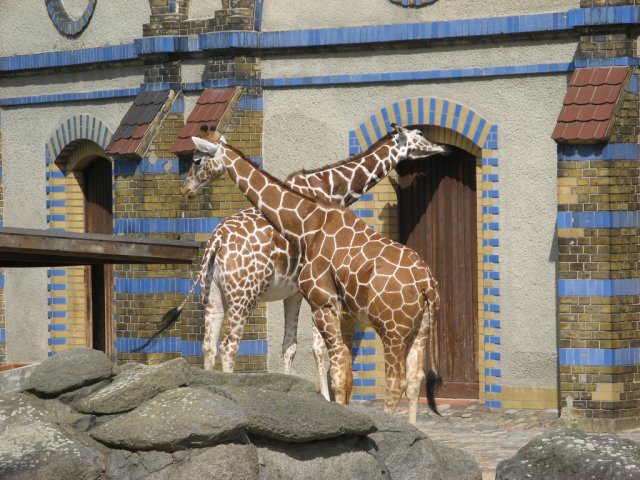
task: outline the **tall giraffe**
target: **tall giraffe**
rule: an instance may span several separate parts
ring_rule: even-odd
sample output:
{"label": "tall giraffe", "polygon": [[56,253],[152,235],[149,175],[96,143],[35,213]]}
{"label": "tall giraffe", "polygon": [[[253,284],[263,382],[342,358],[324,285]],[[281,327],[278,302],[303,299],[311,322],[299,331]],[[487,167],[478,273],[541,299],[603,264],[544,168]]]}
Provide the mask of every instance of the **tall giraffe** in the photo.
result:
{"label": "tall giraffe", "polygon": [[[256,302],[284,300],[285,324],[282,352],[285,373],[289,374],[297,346],[297,325],[302,296],[298,290],[297,279],[301,266],[300,257],[294,246],[288,242],[268,223],[257,209],[250,208],[228,217],[213,232],[207,244],[194,285],[182,304],[169,315],[168,320],[175,320],[191,295],[196,285],[200,283],[205,309],[205,335],[203,347],[205,369],[211,369],[215,365],[218,339],[226,312],[229,333],[220,345],[223,368],[225,372],[232,372],[245,325]],[[294,172],[284,182],[294,190],[348,207],[386,176],[400,162],[406,159],[417,159],[444,152],[444,148],[428,141],[419,130],[395,129],[363,153],[343,161],[314,170]],[[314,326],[313,331],[313,350],[323,396],[328,399],[329,395],[324,365],[324,341]],[[202,171],[202,175],[183,185],[183,194],[193,196],[214,179]],[[213,142],[219,138],[206,130],[201,137]],[[396,148],[401,142],[406,148]]]}
{"label": "tall giraffe", "polygon": [[[194,136],[193,140],[198,151],[194,157],[194,163],[185,181],[186,188],[204,171],[207,177],[220,176],[225,170],[239,188],[277,231],[296,247],[302,258],[302,266],[298,280],[299,288],[311,307],[314,324],[326,342],[330,361],[333,391],[337,402],[345,404],[350,400],[352,381],[350,340],[356,322],[360,328],[371,326],[380,337],[384,348],[386,382],[385,411],[392,413],[405,389],[410,402],[409,421],[415,423],[421,382],[425,379],[424,365],[428,338],[431,369],[427,378],[427,393],[429,406],[436,414],[435,389],[442,381],[436,367],[438,295],[437,284],[425,262],[412,250],[379,234],[369,227],[350,210],[296,192],[249,161],[242,153],[225,143],[224,138],[214,144]],[[403,150],[408,146],[403,142],[391,148]]]}

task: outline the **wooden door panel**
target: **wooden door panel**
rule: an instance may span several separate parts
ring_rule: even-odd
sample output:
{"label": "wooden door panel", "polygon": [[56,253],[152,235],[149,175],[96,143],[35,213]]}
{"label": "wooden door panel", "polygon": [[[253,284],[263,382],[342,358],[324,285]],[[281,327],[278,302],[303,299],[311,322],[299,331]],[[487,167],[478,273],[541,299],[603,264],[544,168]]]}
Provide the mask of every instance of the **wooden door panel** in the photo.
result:
{"label": "wooden door panel", "polygon": [[[113,352],[113,286],[112,265],[96,265],[86,267],[87,313],[87,342],[92,348],[104,351],[111,356]],[[85,233],[96,233],[113,234],[112,193],[112,181],[111,162],[102,158],[98,158],[91,162],[84,172],[85,222]]]}
{"label": "wooden door panel", "polygon": [[431,157],[425,160],[405,161],[399,165],[399,216],[401,241],[417,251],[429,264],[438,282],[441,299],[438,339],[439,349],[439,370],[446,384],[439,392],[439,396],[478,398],[477,342],[477,261],[475,157],[455,147],[451,155]]}

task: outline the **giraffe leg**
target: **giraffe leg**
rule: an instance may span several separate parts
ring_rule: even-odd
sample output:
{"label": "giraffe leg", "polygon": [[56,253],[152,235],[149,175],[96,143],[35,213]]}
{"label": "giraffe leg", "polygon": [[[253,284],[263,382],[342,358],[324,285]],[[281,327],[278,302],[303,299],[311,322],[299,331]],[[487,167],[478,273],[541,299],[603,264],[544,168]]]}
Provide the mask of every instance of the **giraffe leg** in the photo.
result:
{"label": "giraffe leg", "polygon": [[347,404],[348,402],[346,383],[347,379],[347,370],[351,369],[349,352],[341,337],[341,333],[337,327],[338,323],[338,315],[335,308],[318,308],[313,310],[313,317],[314,323],[320,333],[325,340],[327,346],[331,372],[332,385],[335,401],[340,404]]}
{"label": "giraffe leg", "polygon": [[297,331],[299,314],[301,303],[303,298],[302,293],[298,292],[283,301],[284,305],[285,325],[282,348],[284,371],[287,375],[291,374],[291,367],[297,348]]}
{"label": "giraffe leg", "polygon": [[355,325],[351,318],[347,315],[343,314],[341,318],[341,328],[342,336],[349,356],[346,372],[347,403],[350,402],[353,386],[353,372],[352,361],[354,338]]}
{"label": "giraffe leg", "polygon": [[228,328],[228,333],[221,343],[220,350],[224,372],[232,373],[235,367],[236,357],[240,344],[246,323],[252,309],[243,305],[235,304],[231,304],[227,312]]}
{"label": "giraffe leg", "polygon": [[406,387],[406,348],[404,344],[396,339],[394,343],[390,339],[383,337],[383,342],[385,361],[386,388],[384,410],[387,413],[393,413]]}
{"label": "giraffe leg", "polygon": [[327,351],[324,339],[314,324],[312,327],[313,335],[313,341],[312,348],[318,373],[320,389],[321,393],[327,401],[330,401],[330,395],[326,369],[325,368],[325,355]]}
{"label": "giraffe leg", "polygon": [[205,326],[203,347],[204,365],[204,370],[211,370],[215,367],[217,352],[217,344],[223,322],[225,315],[224,304],[221,291],[215,283],[211,282],[205,305]]}
{"label": "giraffe leg", "polygon": [[422,382],[425,380],[425,360],[427,344],[427,340],[429,335],[429,324],[425,325],[424,321],[407,355],[406,366],[406,394],[409,401],[409,423],[416,425],[419,396]]}

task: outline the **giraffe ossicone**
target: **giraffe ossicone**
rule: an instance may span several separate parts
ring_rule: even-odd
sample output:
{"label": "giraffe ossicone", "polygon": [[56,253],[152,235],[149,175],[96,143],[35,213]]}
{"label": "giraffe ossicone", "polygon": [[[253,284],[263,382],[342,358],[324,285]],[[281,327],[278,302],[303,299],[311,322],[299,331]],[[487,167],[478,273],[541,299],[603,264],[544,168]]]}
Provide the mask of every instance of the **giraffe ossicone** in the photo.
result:
{"label": "giraffe ossicone", "polygon": [[[334,394],[338,403],[349,403],[352,385],[351,354],[354,325],[371,326],[381,338],[384,349],[386,384],[385,411],[393,411],[402,393],[406,391],[410,401],[409,420],[415,424],[420,386],[425,377],[424,369],[428,339],[432,370],[426,378],[429,405],[436,414],[435,390],[441,380],[436,368],[436,351],[437,315],[439,304],[437,285],[426,263],[412,250],[379,234],[370,228],[350,210],[310,197],[291,188],[257,167],[240,152],[222,141],[212,144],[200,139],[193,139],[198,151],[194,157],[194,163],[183,185],[183,193],[196,186],[200,171],[219,172],[226,171],[250,202],[259,209],[268,222],[300,252],[301,262],[298,286],[311,307],[315,327],[320,331],[328,350]],[[391,147],[406,155],[408,144],[404,141]],[[405,135],[406,130],[397,127],[398,134]]]}

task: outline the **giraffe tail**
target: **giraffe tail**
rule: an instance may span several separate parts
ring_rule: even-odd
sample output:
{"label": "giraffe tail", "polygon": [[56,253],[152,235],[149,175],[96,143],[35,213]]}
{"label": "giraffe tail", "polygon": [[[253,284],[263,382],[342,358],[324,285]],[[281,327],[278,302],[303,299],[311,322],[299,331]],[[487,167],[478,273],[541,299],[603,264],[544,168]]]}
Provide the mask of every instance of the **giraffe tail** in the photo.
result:
{"label": "giraffe tail", "polygon": [[218,251],[220,242],[215,229],[207,243],[203,257],[200,263],[199,273],[194,280],[188,293],[179,306],[171,309],[164,315],[158,324],[158,329],[141,345],[131,351],[135,353],[142,351],[158,337],[163,332],[173,325],[179,318],[181,313],[189,299],[193,297],[196,288],[200,283],[202,300],[204,302],[205,281],[208,273],[210,262]]}
{"label": "giraffe tail", "polygon": [[427,399],[429,407],[435,414],[440,415],[437,409],[435,398],[435,392],[437,388],[443,384],[443,380],[437,369],[439,355],[438,352],[438,323],[439,297],[437,291],[433,290],[426,294],[428,304],[427,305],[429,321],[429,359],[430,367],[426,381],[426,387]]}

